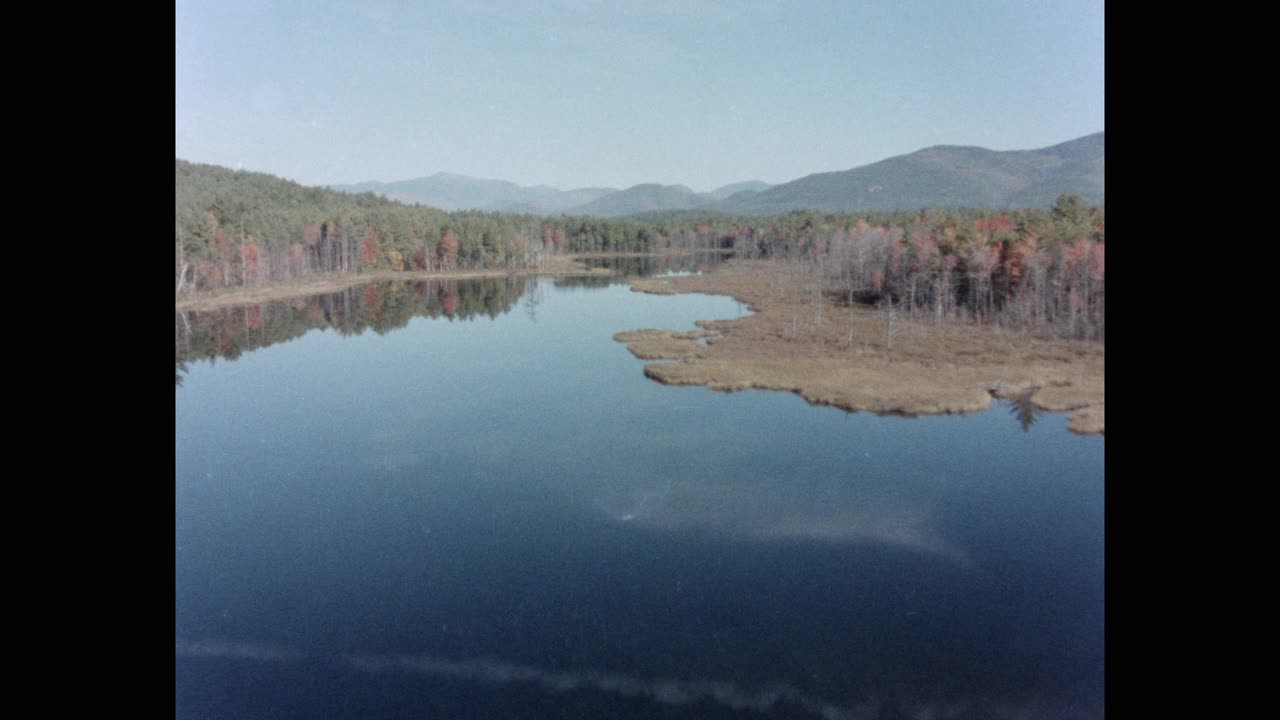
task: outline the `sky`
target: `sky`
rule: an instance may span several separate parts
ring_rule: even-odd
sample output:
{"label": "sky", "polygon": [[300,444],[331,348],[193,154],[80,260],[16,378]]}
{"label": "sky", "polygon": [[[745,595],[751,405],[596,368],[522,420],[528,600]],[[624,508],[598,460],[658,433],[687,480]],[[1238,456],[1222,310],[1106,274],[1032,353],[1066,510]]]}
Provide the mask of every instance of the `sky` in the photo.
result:
{"label": "sky", "polygon": [[307,185],[403,180],[445,172],[560,188],[625,187],[641,183],[683,184],[702,192],[745,179],[783,183],[816,172],[845,170],[934,145],[975,145],[995,150],[1035,149],[1104,130],[1104,13],[1102,0],[780,0],[612,0],[444,0],[341,2],[314,0],[177,0],[175,19],[175,155],[182,159],[277,175]]}

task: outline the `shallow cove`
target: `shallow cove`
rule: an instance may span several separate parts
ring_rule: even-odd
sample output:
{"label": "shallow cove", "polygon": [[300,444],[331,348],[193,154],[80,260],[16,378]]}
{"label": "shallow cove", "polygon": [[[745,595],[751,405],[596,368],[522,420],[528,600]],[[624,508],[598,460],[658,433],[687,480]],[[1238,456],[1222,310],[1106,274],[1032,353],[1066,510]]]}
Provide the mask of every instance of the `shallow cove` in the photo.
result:
{"label": "shallow cove", "polygon": [[[641,295],[622,284],[582,288],[544,278],[524,286],[468,285],[363,289],[322,306],[271,307],[190,336],[209,352],[184,357],[176,400],[176,707],[178,717],[654,717],[874,717],[881,712],[990,717],[1100,717],[1103,686],[1103,438],[1068,434],[1064,415],[1020,416],[1003,408],[967,416],[885,418],[811,406],[788,392],[717,393],[654,383],[613,333],[643,326],[692,330],[694,320],[737,317],[746,309],[728,297]],[[220,342],[256,333],[263,338],[211,363]]]}

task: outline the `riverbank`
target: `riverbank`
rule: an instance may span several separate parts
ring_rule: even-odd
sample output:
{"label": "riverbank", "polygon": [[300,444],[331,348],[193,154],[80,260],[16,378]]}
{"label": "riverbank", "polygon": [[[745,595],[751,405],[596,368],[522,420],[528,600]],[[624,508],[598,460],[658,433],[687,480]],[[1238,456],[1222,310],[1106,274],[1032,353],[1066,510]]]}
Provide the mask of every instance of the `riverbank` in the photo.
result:
{"label": "riverbank", "polygon": [[634,291],[662,294],[700,293],[729,295],[748,305],[755,314],[736,319],[697,322],[703,330],[687,333],[653,329],[615,334],[640,359],[667,361],[645,365],[646,376],[668,385],[704,385],[713,390],[734,391],[751,388],[794,391],[810,402],[855,411],[909,415],[965,413],[989,409],[993,397],[1026,400],[1041,411],[1070,412],[1069,429],[1080,434],[1105,433],[1105,346],[1100,342],[1042,339],[995,327],[917,319],[857,305],[850,307],[820,290],[801,266],[769,261],[732,261],[705,275],[631,280]]}
{"label": "riverbank", "polygon": [[573,255],[554,255],[542,268],[445,271],[398,271],[388,270],[356,274],[321,274],[258,287],[236,287],[205,293],[192,293],[175,302],[175,311],[205,310],[246,305],[253,305],[271,301],[337,292],[349,287],[380,281],[405,281],[467,279],[531,275],[561,277],[578,277],[609,276],[614,273],[606,268],[590,268]]}

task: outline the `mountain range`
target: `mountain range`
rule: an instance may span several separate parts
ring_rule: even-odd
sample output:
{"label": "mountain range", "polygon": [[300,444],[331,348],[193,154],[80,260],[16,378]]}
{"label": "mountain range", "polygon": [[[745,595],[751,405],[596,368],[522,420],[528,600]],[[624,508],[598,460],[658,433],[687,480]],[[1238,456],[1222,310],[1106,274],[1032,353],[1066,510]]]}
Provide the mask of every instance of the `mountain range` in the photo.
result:
{"label": "mountain range", "polygon": [[776,186],[756,180],[730,184],[707,193],[698,193],[683,185],[640,184],[627,188],[582,188],[564,191],[546,185],[522,186],[503,180],[481,179],[446,173],[389,183],[371,182],[332,186],[343,192],[373,192],[401,202],[425,204],[447,210],[459,209],[614,217],[648,212],[702,210],[739,214],[768,214],[799,210],[842,212],[919,209],[928,207],[1009,209],[1050,206],[1061,193],[1078,193],[1088,204],[1103,205],[1105,200],[1105,134],[1101,132],[1036,150],[995,151],[973,146],[935,146],[844,171],[816,173]]}
{"label": "mountain range", "polygon": [[546,185],[522,186],[503,180],[474,178],[462,175],[441,172],[427,177],[384,183],[375,181],[333,186],[334,190],[357,193],[371,192],[405,203],[418,203],[450,211],[462,209],[496,210],[506,212],[531,212],[539,214],[554,214],[592,201],[600,197],[617,192],[617,188],[583,188],[565,191]]}

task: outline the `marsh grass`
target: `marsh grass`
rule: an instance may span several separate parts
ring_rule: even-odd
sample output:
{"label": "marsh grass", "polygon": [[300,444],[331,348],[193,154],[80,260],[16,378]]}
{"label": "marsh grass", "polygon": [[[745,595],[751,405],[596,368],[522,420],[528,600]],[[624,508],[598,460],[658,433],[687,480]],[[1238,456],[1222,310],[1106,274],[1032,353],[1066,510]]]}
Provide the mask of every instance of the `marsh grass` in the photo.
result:
{"label": "marsh grass", "polygon": [[850,410],[902,415],[966,413],[989,409],[992,398],[1028,398],[1036,409],[1072,413],[1068,428],[1080,434],[1105,432],[1104,345],[1100,342],[1042,339],[996,327],[953,321],[942,322],[844,301],[839,291],[815,292],[811,274],[800,264],[775,261],[732,261],[703,276],[632,279],[632,290],[656,294],[699,293],[731,295],[756,313],[739,319],[702,321],[697,324],[712,335],[704,346],[691,333],[649,330],[614,335],[642,359],[676,361],[645,365],[644,375],[668,385],[704,385],[713,390],[773,389],[795,392],[811,402]]}

